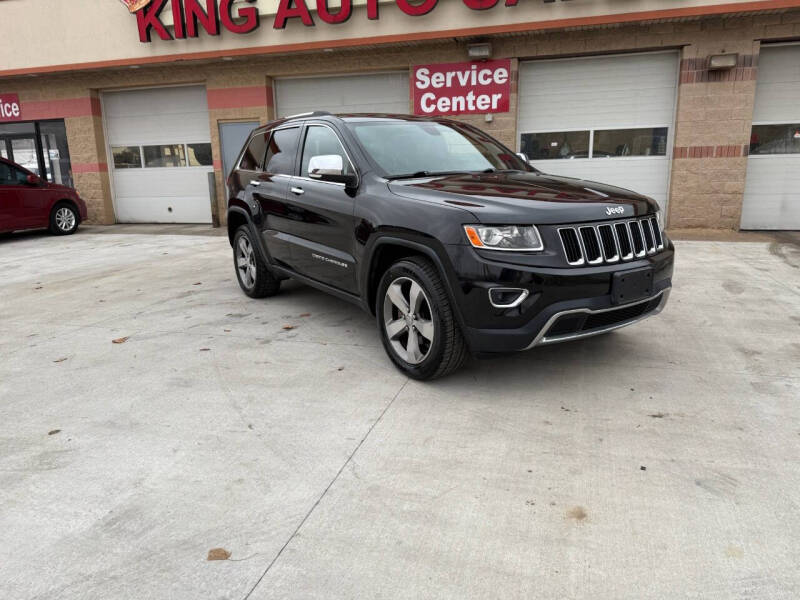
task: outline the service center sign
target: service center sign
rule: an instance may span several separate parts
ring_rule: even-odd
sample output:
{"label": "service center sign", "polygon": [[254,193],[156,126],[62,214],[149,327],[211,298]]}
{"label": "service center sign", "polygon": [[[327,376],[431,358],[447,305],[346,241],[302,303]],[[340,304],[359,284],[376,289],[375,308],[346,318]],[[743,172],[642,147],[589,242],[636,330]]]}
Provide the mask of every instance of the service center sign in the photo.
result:
{"label": "service center sign", "polygon": [[444,115],[477,114],[509,112],[510,102],[510,59],[477,62],[468,62],[414,66],[412,83],[415,115]]}
{"label": "service center sign", "polygon": [[22,117],[21,105],[17,94],[0,94],[0,122],[21,121]]}

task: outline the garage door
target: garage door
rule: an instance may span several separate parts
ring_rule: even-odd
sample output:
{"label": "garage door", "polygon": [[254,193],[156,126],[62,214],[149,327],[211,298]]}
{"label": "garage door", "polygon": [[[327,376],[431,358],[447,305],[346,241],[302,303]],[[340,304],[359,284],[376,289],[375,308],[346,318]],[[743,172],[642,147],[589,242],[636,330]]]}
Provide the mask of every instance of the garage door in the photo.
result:
{"label": "garage door", "polygon": [[277,111],[279,117],[320,110],[336,113],[399,113],[404,114],[409,112],[409,80],[407,72],[361,75],[284,79],[275,82]]}
{"label": "garage door", "polygon": [[537,168],[550,173],[598,181],[628,188],[652,197],[666,209],[677,84],[678,56],[676,52],[524,62],[520,66],[518,131],[521,151],[526,153]]}
{"label": "garage door", "polygon": [[756,93],[741,224],[742,229],[800,230],[800,46],[762,47],[759,58]]}
{"label": "garage door", "polygon": [[123,223],[211,223],[211,214],[208,175],[213,169],[206,91],[204,87],[173,87],[104,93],[103,100],[107,140],[110,152],[116,221]]}

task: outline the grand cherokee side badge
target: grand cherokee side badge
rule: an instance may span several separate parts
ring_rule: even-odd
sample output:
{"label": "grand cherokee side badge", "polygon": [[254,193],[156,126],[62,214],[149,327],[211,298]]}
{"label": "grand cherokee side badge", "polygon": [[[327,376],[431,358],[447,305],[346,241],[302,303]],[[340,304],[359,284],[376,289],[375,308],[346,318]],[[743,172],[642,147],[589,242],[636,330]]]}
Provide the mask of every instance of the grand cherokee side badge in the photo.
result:
{"label": "grand cherokee side badge", "polygon": [[615,215],[613,214],[619,215],[623,215],[624,213],[624,207],[622,206],[618,206],[616,207],[606,207],[606,212],[608,216]]}

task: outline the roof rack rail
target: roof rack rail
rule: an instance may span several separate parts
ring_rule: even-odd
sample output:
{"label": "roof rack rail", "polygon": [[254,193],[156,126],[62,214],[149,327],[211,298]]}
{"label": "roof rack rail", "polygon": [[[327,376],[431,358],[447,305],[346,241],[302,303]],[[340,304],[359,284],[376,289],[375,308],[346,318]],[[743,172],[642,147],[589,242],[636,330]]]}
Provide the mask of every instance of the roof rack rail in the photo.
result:
{"label": "roof rack rail", "polygon": [[310,112],[305,112],[287,116],[285,119],[289,119],[302,117],[319,116],[328,116],[332,114],[327,111],[312,111]]}

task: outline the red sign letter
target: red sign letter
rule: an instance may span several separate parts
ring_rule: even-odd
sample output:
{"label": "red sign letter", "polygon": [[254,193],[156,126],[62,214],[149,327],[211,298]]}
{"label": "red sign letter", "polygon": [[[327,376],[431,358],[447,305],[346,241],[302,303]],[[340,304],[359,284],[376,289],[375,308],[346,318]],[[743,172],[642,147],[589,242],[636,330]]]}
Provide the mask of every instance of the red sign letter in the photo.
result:
{"label": "red sign letter", "polygon": [[334,14],[330,13],[327,5],[329,0],[317,0],[317,11],[319,16],[324,22],[332,24],[341,23],[347,21],[351,15],[351,8],[352,10],[351,0],[342,0],[340,9]]}
{"label": "red sign letter", "polygon": [[429,13],[436,5],[438,0],[425,0],[419,5],[411,5],[408,0],[396,0],[398,7],[408,15],[417,16],[423,15]]}
{"label": "red sign letter", "polygon": [[151,42],[151,29],[154,29],[158,35],[163,40],[169,40],[173,39],[171,35],[160,20],[159,16],[167,0],[154,0],[152,4],[144,9],[136,13],[139,32],[141,42],[146,43]]}
{"label": "red sign letter", "polygon": [[[273,27],[276,29],[285,29],[287,19],[295,17],[299,17],[305,26],[313,26],[314,24],[304,0],[280,0],[280,2],[275,19]],[[290,7],[293,2],[297,3],[297,7]]]}
{"label": "red sign letter", "polygon": [[[220,11],[220,18],[225,28],[234,33],[241,34],[249,33],[259,26],[259,16],[258,9],[254,7],[238,8],[238,18],[245,18],[244,22],[240,24],[236,24],[231,13],[231,4],[233,0],[222,0]],[[244,0],[251,3],[257,0]]]}
{"label": "red sign letter", "polygon": [[376,20],[379,18],[378,11],[378,0],[367,0],[367,13],[368,19],[372,20]]}
{"label": "red sign letter", "polygon": [[[184,0],[186,17],[186,32],[188,37],[198,37],[198,20],[209,35],[219,35],[219,24],[217,18],[218,9],[217,6],[217,0],[206,0],[206,11],[199,5],[198,0]],[[180,0],[173,0],[175,2]]]}
{"label": "red sign letter", "polygon": [[483,10],[487,9],[492,8],[497,4],[498,0],[463,0],[464,4],[469,8],[475,10]]}
{"label": "red sign letter", "polygon": [[20,121],[23,119],[21,108],[17,94],[2,94],[0,97],[0,122],[16,121]]}

